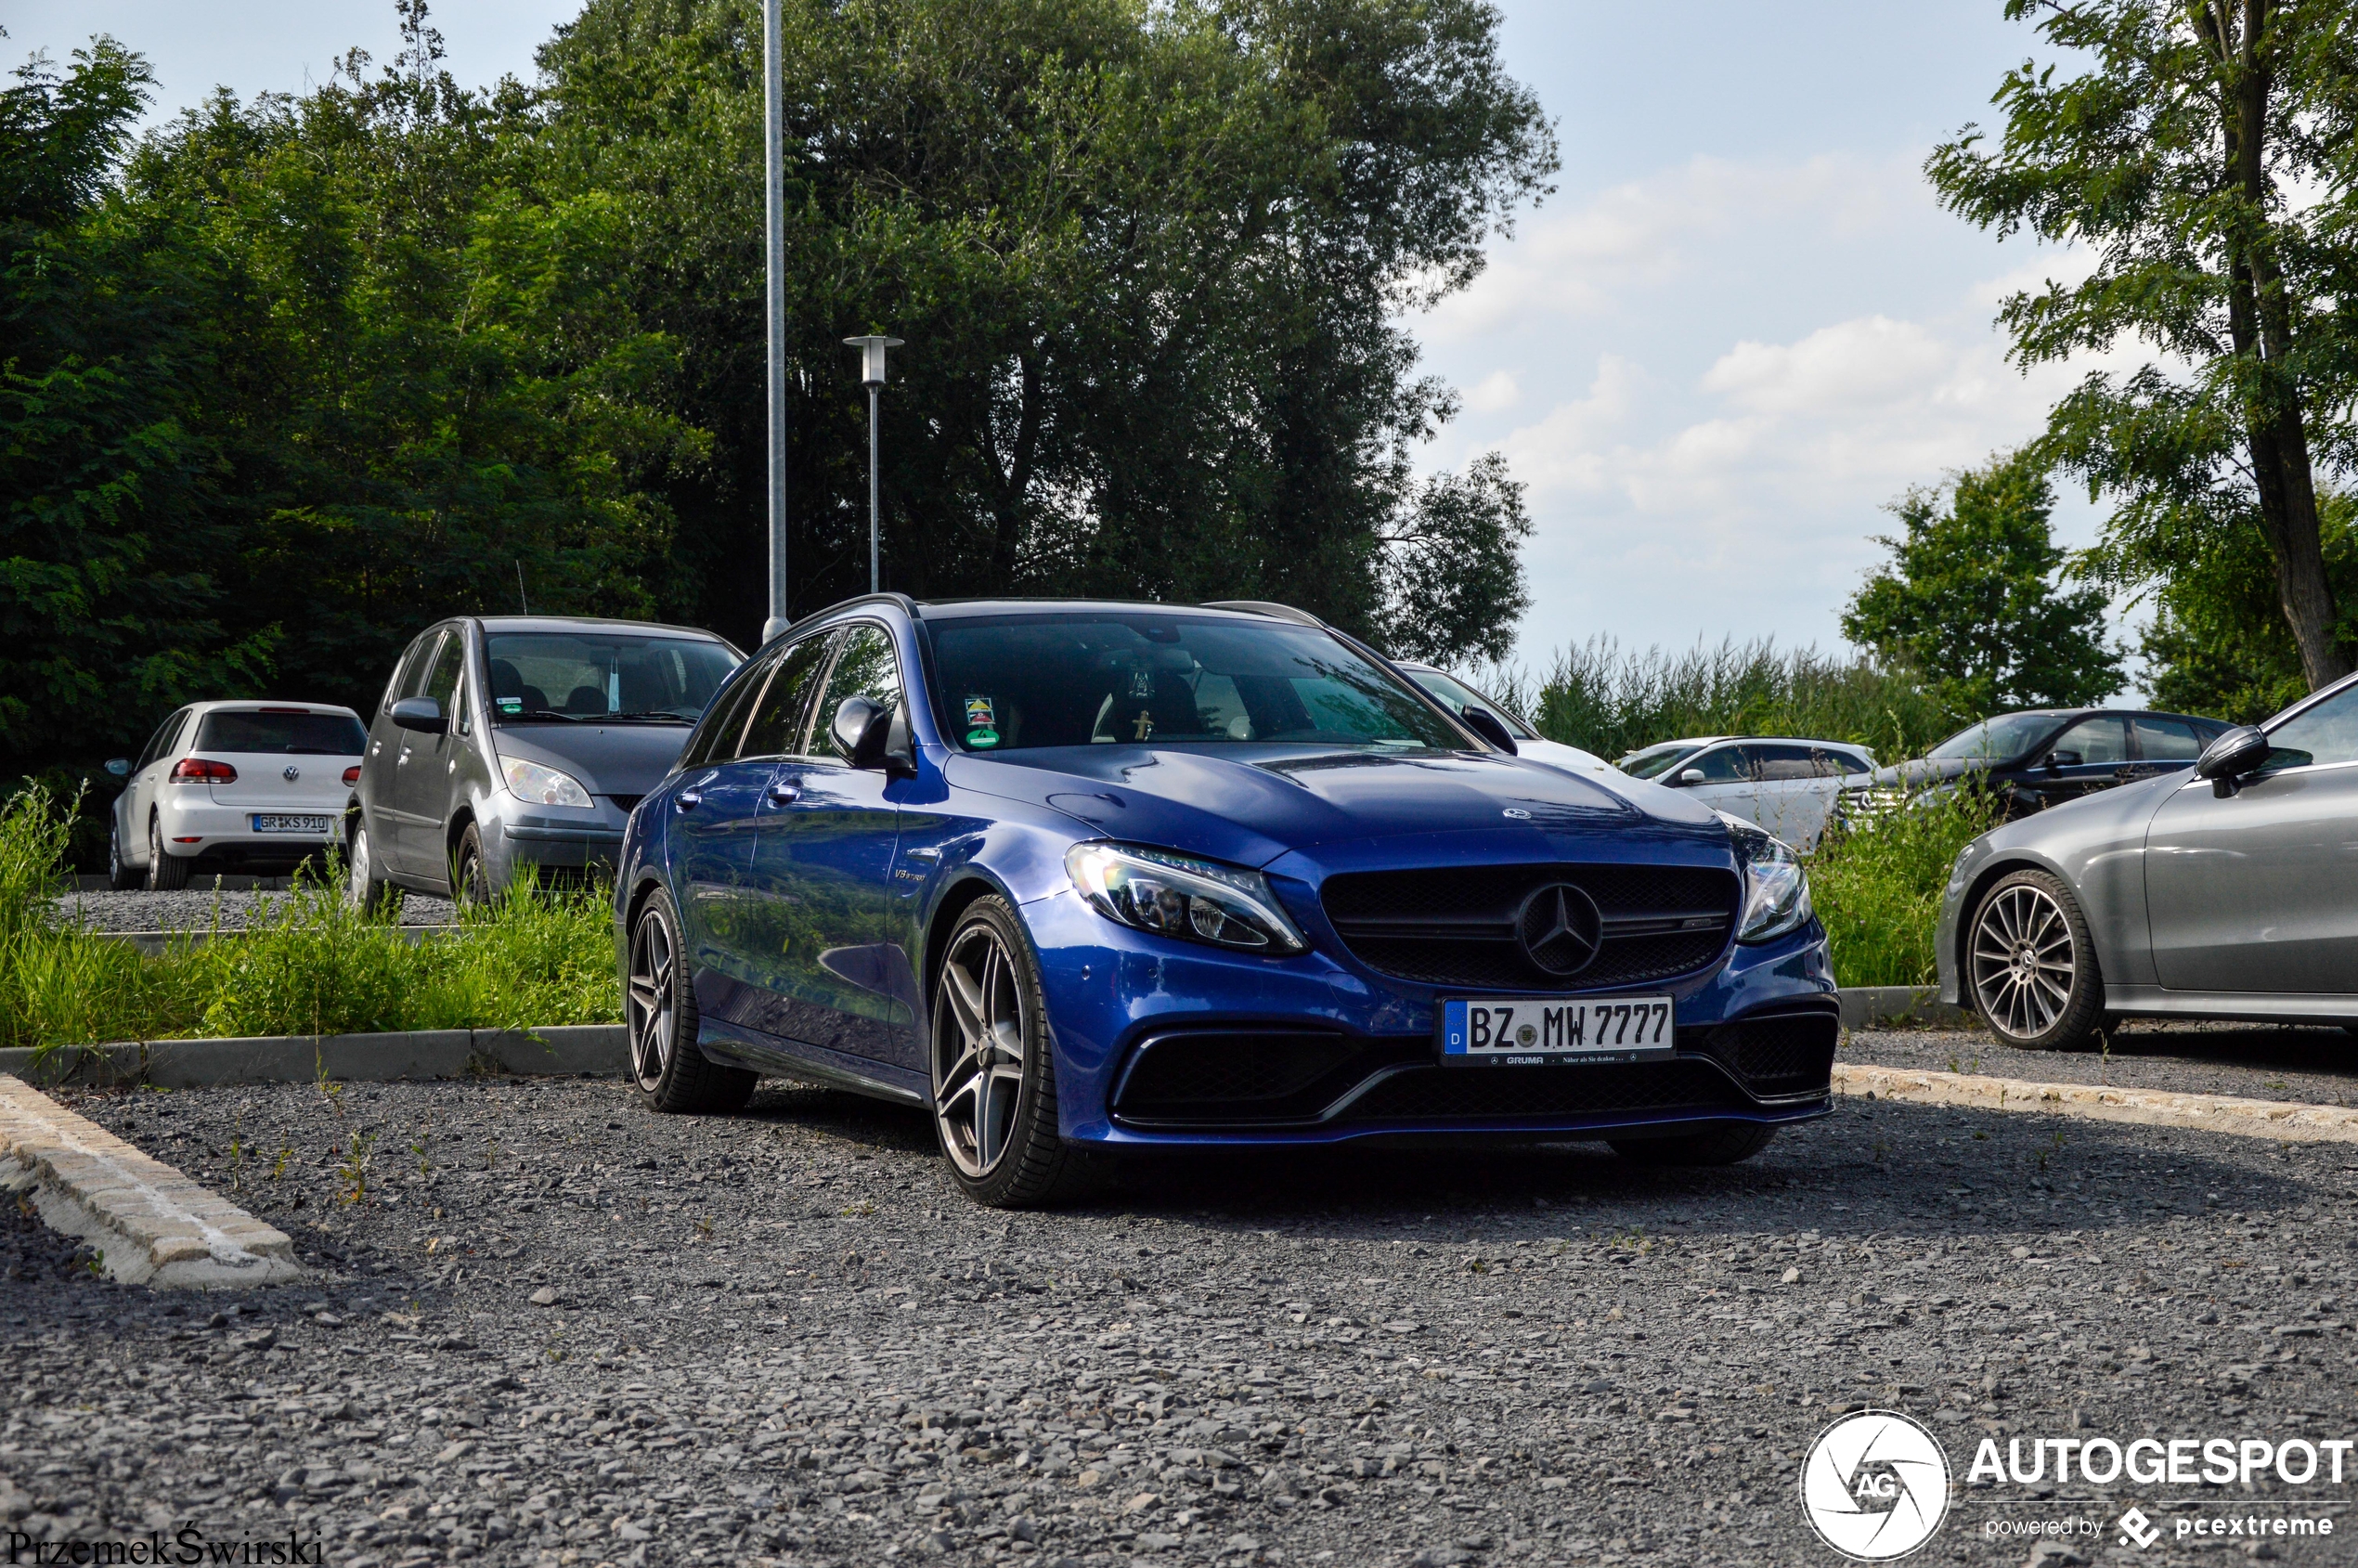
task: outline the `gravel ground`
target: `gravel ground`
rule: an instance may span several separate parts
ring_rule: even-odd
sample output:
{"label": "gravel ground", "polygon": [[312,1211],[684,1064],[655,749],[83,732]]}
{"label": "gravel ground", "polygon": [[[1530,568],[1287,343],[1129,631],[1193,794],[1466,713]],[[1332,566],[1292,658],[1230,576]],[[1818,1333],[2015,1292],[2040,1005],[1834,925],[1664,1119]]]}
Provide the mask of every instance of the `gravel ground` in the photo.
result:
{"label": "gravel ground", "polygon": [[[1941,1434],[1961,1487],[1949,1523],[1915,1561],[2018,1564],[2036,1556],[1992,1523],[2086,1517],[2071,1562],[2222,1562],[2169,1537],[2142,1553],[2116,1545],[2117,1488],[1962,1483],[1982,1436],[2358,1436],[2351,1316],[2358,1160],[2351,1148],[1858,1102],[1727,1172],[1649,1172],[1582,1145],[1477,1154],[1371,1150],[1135,1166],[1087,1207],[1013,1217],[969,1207],[945,1179],[921,1116],[775,1083],[731,1119],[654,1118],[609,1082],[492,1082],[76,1095],[84,1112],[290,1230],[317,1280],[231,1299],[158,1295],[97,1280],[44,1230],[0,1206],[0,1339],[19,1393],[0,1409],[0,1528],[64,1539],[201,1523],[220,1538],[317,1537],[338,1564],[874,1563],[889,1557],[1030,1563],[1831,1563],[1794,1500],[1800,1456],[1834,1413],[1863,1404],[1906,1409]],[[2284,1511],[2266,1476],[2204,1513]],[[2271,1546],[2291,1562],[2352,1562],[2340,1540]]]}
{"label": "gravel ground", "polygon": [[[96,929],[110,931],[149,931],[209,928],[214,923],[217,905],[221,928],[237,930],[286,896],[283,892],[191,888],[172,892],[86,890],[67,894],[55,905],[61,919],[82,918]],[[401,924],[416,926],[447,924],[457,919],[450,900],[408,892],[402,896]]]}
{"label": "gravel ground", "polygon": [[2358,1105],[2358,1038],[2342,1029],[2139,1021],[2127,1022],[2114,1032],[2107,1054],[2100,1045],[2071,1053],[2020,1051],[2002,1046],[1988,1030],[1856,1031],[1846,1037],[1839,1059],[1853,1063],[1902,1069],[1959,1071],[2043,1082],[2096,1084],[2342,1106]]}

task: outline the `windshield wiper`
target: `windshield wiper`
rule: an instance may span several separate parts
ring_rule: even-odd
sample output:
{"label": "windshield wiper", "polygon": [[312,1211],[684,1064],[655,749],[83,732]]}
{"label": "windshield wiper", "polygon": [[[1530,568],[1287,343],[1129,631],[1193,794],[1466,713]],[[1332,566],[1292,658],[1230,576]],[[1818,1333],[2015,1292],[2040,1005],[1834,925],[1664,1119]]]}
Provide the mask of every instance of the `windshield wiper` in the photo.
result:
{"label": "windshield wiper", "polygon": [[555,719],[576,723],[583,721],[581,717],[544,708],[535,708],[513,713],[502,712],[498,715],[500,719],[509,720],[523,719]]}
{"label": "windshield wiper", "polygon": [[674,709],[639,710],[602,716],[606,718],[623,719],[654,720],[684,723],[693,723],[697,716],[692,713],[685,714]]}

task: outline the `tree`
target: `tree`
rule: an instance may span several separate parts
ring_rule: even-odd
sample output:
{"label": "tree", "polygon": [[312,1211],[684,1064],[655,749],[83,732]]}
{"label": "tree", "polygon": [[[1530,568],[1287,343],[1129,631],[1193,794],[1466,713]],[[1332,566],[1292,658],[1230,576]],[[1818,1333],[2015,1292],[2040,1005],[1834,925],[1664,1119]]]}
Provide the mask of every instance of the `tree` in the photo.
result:
{"label": "tree", "polygon": [[2035,447],[1957,474],[1950,494],[1911,488],[1889,508],[1904,523],[1905,538],[1876,538],[1892,554],[1888,568],[1873,573],[1851,601],[1841,621],[1844,636],[1887,664],[1913,669],[1950,709],[1976,717],[2015,707],[2085,705],[2116,692],[2122,683],[2122,654],[2103,639],[2104,591],[2094,588],[2060,590],[2054,581],[2066,553],[2053,542],[2049,521],[2054,498],[2043,460]]}
{"label": "tree", "polygon": [[2048,452],[2059,465],[2120,502],[2088,567],[2116,585],[2154,583],[2238,528],[2257,528],[2273,564],[2276,601],[2313,688],[2352,668],[2322,555],[2315,465],[2345,468],[2358,452],[2350,422],[2358,351],[2358,248],[2352,247],[2350,146],[2358,113],[2352,11],[2338,0],[2007,0],[2010,19],[2036,17],[2046,43],[2093,62],[2078,75],[2028,62],[2006,76],[1995,96],[2005,127],[1994,149],[1973,124],[1934,152],[1925,169],[1949,207],[1984,227],[2089,248],[2096,264],[2085,280],[2015,294],[2000,311],[2022,367],[2141,340],[2166,358],[2125,375],[2092,372],[2052,413]]}
{"label": "tree", "polygon": [[[2299,652],[2280,614],[2270,554],[2256,528],[2230,532],[2201,551],[2183,561],[2154,594],[2155,616],[2142,638],[2146,686],[2157,706],[2258,723],[2308,693]],[[2321,538],[2326,574],[2339,610],[2338,635],[2345,644],[2358,643],[2358,535],[2350,497],[2329,490],[2320,496]]]}

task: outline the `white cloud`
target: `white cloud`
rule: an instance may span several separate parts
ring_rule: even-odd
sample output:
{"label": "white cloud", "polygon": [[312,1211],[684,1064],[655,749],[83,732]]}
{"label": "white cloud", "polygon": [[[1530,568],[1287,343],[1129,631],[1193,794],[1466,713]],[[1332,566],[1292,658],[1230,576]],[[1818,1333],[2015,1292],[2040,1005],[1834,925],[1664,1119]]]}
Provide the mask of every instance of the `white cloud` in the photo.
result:
{"label": "white cloud", "polygon": [[1465,393],[1464,400],[1467,408],[1478,413],[1502,412],[1519,406],[1523,398],[1518,377],[1512,371],[1503,369],[1493,372]]}

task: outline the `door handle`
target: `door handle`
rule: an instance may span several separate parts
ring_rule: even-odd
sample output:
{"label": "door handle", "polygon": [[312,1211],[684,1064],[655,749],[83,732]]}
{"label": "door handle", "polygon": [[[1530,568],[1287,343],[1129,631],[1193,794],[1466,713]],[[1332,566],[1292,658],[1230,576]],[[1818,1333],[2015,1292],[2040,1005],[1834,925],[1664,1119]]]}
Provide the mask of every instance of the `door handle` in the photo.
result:
{"label": "door handle", "polygon": [[801,785],[798,780],[782,779],[771,782],[765,792],[767,799],[771,804],[781,807],[791,805],[799,799],[801,792]]}
{"label": "door handle", "polygon": [[683,814],[693,810],[700,804],[702,797],[702,790],[697,788],[681,789],[674,797],[675,811]]}

